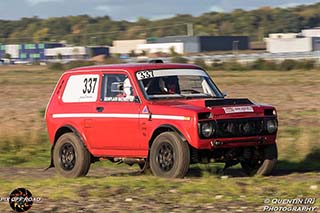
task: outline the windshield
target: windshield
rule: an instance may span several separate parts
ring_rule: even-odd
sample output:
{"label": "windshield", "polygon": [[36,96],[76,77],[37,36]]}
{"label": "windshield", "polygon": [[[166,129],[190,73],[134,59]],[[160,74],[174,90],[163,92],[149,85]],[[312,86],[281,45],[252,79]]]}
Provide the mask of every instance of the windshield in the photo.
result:
{"label": "windshield", "polygon": [[203,70],[189,69],[167,69],[165,70],[146,70],[137,72],[136,76],[145,95],[149,99],[161,99],[183,97],[192,98],[215,97],[224,97],[209,77]]}

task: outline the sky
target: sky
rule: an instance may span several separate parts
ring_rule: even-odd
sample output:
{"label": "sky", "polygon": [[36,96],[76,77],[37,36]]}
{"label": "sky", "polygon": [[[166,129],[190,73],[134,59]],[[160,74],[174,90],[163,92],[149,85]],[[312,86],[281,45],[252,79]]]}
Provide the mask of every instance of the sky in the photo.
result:
{"label": "sky", "polygon": [[40,18],[57,17],[75,15],[82,15],[86,14],[94,17],[107,15],[114,20],[123,20],[134,21],[141,17],[147,18],[153,20],[167,18],[174,16],[177,14],[190,14],[196,16],[198,16],[206,12],[214,11],[221,12],[229,12],[236,9],[252,10],[263,6],[278,7],[291,7],[302,4],[312,4],[320,1],[312,0],[0,0],[0,19],[11,20],[17,20],[23,17],[31,17],[36,16]]}

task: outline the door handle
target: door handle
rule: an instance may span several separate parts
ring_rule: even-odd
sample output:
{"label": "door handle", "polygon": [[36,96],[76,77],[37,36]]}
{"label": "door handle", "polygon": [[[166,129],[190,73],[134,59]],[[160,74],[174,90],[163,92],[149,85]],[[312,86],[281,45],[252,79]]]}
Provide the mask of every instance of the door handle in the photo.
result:
{"label": "door handle", "polygon": [[102,112],[104,109],[104,107],[96,107],[96,111],[98,112]]}

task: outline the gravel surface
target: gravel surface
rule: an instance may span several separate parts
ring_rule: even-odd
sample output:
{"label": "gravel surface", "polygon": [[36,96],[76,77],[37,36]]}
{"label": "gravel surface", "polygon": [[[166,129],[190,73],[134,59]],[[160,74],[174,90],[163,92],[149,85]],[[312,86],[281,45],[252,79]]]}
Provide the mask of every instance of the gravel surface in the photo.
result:
{"label": "gravel surface", "polygon": [[[154,197],[150,198],[145,196],[139,196],[135,193],[122,193],[120,188],[110,188],[108,192],[108,196],[96,198],[88,195],[88,186],[79,186],[78,192],[80,198],[76,200],[72,199],[57,200],[53,200],[45,196],[41,202],[34,203],[33,208],[27,212],[33,213],[40,212],[113,212],[202,212],[259,212],[263,210],[263,202],[257,205],[240,201],[227,202],[223,200],[223,195],[218,195],[215,197],[218,202],[199,205],[185,203],[179,205],[169,200],[158,200]],[[53,168],[46,171],[42,168],[0,168],[0,179],[17,179],[22,177],[26,179],[31,179],[35,181],[43,179],[49,179],[53,177],[58,177]],[[141,175],[136,168],[117,167],[113,168],[99,168],[92,168],[87,176],[91,177],[95,177],[99,178],[107,176],[132,176]],[[319,180],[320,173],[292,173],[282,170],[276,172],[272,178],[289,181],[300,180],[310,181]],[[239,181],[242,177],[242,173],[238,169],[234,169],[225,175],[221,176],[221,179],[225,179],[232,178]],[[0,202],[0,212],[13,212],[10,208],[7,202]],[[194,178],[192,169],[186,179]],[[179,196],[176,190],[172,189],[168,193],[175,193]]]}

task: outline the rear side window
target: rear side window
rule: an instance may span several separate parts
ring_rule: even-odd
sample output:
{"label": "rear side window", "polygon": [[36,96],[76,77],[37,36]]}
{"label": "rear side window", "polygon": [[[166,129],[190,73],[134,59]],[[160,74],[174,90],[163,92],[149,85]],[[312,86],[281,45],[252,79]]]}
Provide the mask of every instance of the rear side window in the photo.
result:
{"label": "rear side window", "polygon": [[79,102],[95,102],[97,99],[98,91],[99,79],[99,75],[97,74],[89,74],[85,75],[74,75],[69,78],[66,87],[62,96],[62,101],[66,103]]}
{"label": "rear side window", "polygon": [[105,74],[103,77],[102,90],[101,95],[101,99],[102,101],[111,102],[133,102],[137,100],[135,92],[131,82],[127,74]]}

